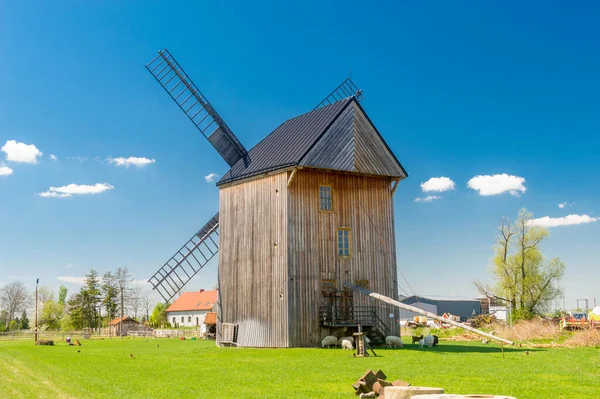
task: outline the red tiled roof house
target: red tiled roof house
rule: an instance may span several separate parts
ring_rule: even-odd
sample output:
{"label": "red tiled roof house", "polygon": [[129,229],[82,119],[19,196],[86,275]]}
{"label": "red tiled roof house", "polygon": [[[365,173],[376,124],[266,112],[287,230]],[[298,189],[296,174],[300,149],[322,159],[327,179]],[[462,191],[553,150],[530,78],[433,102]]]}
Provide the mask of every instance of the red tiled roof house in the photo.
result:
{"label": "red tiled roof house", "polygon": [[199,290],[201,291],[185,292],[167,308],[168,321],[172,326],[176,325],[182,327],[186,327],[201,326],[204,322],[207,313],[211,312],[217,299],[217,290],[209,290],[211,291]]}

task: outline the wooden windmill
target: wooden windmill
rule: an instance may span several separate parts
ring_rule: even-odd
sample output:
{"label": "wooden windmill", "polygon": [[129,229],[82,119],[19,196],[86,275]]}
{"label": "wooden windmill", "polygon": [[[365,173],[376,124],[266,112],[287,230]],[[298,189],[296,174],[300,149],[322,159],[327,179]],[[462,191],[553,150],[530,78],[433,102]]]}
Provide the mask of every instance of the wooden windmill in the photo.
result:
{"label": "wooden windmill", "polygon": [[219,212],[148,280],[167,302],[219,251],[219,290],[217,340],[223,342],[221,325],[236,326],[236,335],[226,338],[240,346],[267,347],[316,346],[324,335],[348,333],[359,326],[375,335],[398,334],[397,313],[386,305],[343,288],[348,282],[397,299],[397,276],[394,225],[393,196],[398,184],[407,174],[359,103],[363,95],[350,79],[346,80],[312,111],[286,121],[248,152],[167,50],[162,50],[146,67],[226,161],[231,168],[217,184],[220,191]]}

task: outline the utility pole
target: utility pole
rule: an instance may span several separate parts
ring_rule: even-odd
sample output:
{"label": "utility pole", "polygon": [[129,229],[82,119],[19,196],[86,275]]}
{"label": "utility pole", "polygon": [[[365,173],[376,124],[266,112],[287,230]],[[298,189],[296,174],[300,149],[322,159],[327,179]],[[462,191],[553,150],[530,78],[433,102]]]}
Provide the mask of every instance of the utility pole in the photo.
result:
{"label": "utility pole", "polygon": [[36,279],[36,295],[35,314],[35,324],[34,333],[35,331],[34,337],[35,341],[35,345],[38,345],[38,289],[39,279],[40,278]]}

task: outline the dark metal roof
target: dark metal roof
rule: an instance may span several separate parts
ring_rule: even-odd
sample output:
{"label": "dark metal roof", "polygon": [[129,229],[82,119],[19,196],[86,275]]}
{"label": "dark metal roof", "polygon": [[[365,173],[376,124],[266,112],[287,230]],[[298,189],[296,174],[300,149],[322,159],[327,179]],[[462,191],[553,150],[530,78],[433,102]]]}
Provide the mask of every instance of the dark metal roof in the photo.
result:
{"label": "dark metal roof", "polygon": [[250,150],[248,154],[248,165],[242,160],[238,161],[220,180],[217,185],[253,176],[275,170],[297,165],[303,157],[312,147],[348,104],[352,102],[351,97],[288,120]]}
{"label": "dark metal roof", "polygon": [[406,172],[362,108],[354,96],[339,101],[286,121],[249,151],[247,158],[239,160],[223,177],[216,185],[219,185],[259,175],[269,172],[297,166],[354,172],[402,179],[408,176]]}

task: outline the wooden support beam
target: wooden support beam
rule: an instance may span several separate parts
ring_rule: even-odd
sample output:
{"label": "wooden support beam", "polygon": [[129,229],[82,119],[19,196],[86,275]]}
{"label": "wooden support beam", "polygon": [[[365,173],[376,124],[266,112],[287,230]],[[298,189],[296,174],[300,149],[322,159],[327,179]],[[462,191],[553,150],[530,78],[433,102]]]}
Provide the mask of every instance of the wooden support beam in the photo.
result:
{"label": "wooden support beam", "polygon": [[393,184],[391,192],[392,196],[393,196],[399,184],[400,180],[398,178],[396,181],[395,179],[394,186]]}
{"label": "wooden support beam", "polygon": [[373,292],[369,290],[346,282],[344,285],[347,288],[351,289],[364,295],[366,295],[392,305],[415,313],[422,314],[433,319],[462,328],[466,330],[490,339],[496,340],[511,345],[515,344],[513,342],[487,333],[469,326],[465,324],[441,317],[435,314],[428,312],[416,307],[402,303],[386,296]]}
{"label": "wooden support beam", "polygon": [[297,168],[293,169],[287,183],[287,187],[289,188],[292,182],[297,171]]}

